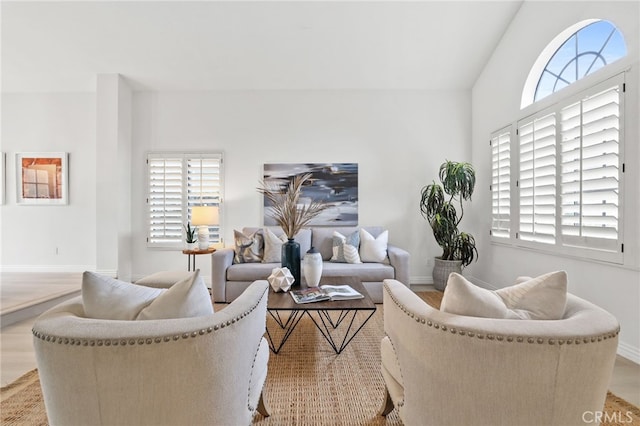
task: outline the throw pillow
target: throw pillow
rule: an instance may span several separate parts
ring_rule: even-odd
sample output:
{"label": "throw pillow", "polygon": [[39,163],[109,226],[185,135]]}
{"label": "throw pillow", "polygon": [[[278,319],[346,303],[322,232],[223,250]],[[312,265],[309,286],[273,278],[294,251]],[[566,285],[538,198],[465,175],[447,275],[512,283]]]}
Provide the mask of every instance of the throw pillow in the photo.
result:
{"label": "throw pillow", "polygon": [[555,271],[522,282],[516,285],[497,290],[496,294],[502,298],[506,306],[514,312],[517,317],[524,319],[546,319],[555,320],[563,318],[566,306],[567,294],[567,275],[565,271]]}
{"label": "throw pillow", "polygon": [[173,285],[167,290],[159,295],[147,306],[142,309],[135,319],[139,320],[150,320],[194,317],[210,315],[214,313],[208,289],[202,280],[199,280],[199,269],[193,275]]}
{"label": "throw pillow", "polygon": [[250,263],[261,262],[263,257],[264,242],[262,230],[258,230],[248,236],[239,231],[234,230],[235,254],[234,263]]}
{"label": "throw pillow", "polygon": [[333,234],[332,251],[333,254],[330,260],[332,262],[349,263],[353,264],[362,263],[359,254],[359,246],[360,240],[359,231],[356,231],[346,237],[335,230]]}
{"label": "throw pillow", "polygon": [[203,280],[199,278],[199,270],[184,279],[176,283],[169,289],[160,289],[137,285],[115,279],[90,272],[84,272],[82,282],[82,298],[85,315],[90,318],[116,320],[154,319],[192,317],[213,314],[213,309],[208,290]]}
{"label": "throw pillow", "polygon": [[264,228],[263,232],[264,242],[264,255],[262,261],[264,263],[277,263],[281,262],[282,244],[287,241],[287,237],[283,234],[281,237],[277,237],[270,229]]}
{"label": "throw pillow", "polygon": [[444,293],[440,311],[461,315],[490,318],[507,319],[557,320],[563,318],[566,302],[567,277],[565,271],[559,271],[546,274],[513,286],[494,291],[476,286],[468,281],[460,274],[452,273],[449,277]]}
{"label": "throw pillow", "polygon": [[509,317],[508,310],[501,298],[493,291],[476,286],[465,279],[462,275],[455,273],[450,273],[441,303],[440,310],[446,312],[458,315],[478,317],[495,318],[503,319]]}
{"label": "throw pillow", "polygon": [[380,234],[376,239],[368,232],[364,229],[360,229],[360,258],[362,262],[372,262],[379,263],[384,261],[387,255],[388,235],[388,230],[386,230]]}
{"label": "throw pillow", "polygon": [[82,274],[82,297],[85,314],[88,318],[118,320],[134,320],[142,309],[149,304],[159,295],[166,290],[133,284],[87,271]]}
{"label": "throw pillow", "polygon": [[[160,271],[144,277],[134,282],[134,284],[158,288],[168,288],[176,283],[181,281],[194,273],[183,270],[175,270],[173,271]],[[202,280],[202,276],[197,279]]]}

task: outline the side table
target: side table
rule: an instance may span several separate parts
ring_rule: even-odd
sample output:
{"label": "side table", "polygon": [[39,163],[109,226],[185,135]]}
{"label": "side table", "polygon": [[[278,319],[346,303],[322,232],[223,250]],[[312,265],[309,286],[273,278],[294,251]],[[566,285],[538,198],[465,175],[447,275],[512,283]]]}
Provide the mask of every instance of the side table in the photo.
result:
{"label": "side table", "polygon": [[194,270],[195,272],[195,256],[197,255],[210,254],[216,251],[216,249],[212,247],[202,250],[198,249],[190,250],[186,249],[182,250],[182,253],[188,256],[188,271]]}

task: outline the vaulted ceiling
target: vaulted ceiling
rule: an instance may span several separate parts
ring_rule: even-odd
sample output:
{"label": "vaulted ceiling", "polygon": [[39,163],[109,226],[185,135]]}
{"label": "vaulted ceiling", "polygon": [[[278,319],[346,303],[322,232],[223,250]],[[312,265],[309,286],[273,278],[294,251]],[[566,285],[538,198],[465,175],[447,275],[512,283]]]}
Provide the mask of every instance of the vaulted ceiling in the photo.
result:
{"label": "vaulted ceiling", "polygon": [[520,6],[522,1],[350,1],[174,1],[100,2],[86,1],[58,2],[3,1],[0,6],[2,92],[94,91],[96,73],[120,73],[127,79],[135,90],[256,90],[319,89],[470,89]]}

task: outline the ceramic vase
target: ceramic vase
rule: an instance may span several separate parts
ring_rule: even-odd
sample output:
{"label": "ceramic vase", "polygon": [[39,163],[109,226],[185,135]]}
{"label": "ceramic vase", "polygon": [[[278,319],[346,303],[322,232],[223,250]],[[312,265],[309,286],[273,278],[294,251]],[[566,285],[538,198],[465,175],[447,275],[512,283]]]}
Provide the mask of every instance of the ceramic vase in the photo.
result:
{"label": "ceramic vase", "polygon": [[301,268],[300,245],[293,239],[287,239],[289,240],[282,245],[281,260],[281,266],[289,269],[294,278],[294,282],[292,287],[300,286],[301,278]]}
{"label": "ceramic vase", "polygon": [[321,254],[312,246],[311,249],[306,253],[304,257],[302,266],[306,283],[308,287],[316,287],[319,285],[322,273],[323,263]]}

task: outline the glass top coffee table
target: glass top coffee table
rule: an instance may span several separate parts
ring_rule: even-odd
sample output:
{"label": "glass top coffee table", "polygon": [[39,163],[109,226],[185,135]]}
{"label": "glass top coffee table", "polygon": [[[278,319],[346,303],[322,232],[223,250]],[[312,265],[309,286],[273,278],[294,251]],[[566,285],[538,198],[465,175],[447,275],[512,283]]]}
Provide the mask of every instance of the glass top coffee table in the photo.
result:
{"label": "glass top coffee table", "polygon": [[[306,315],[310,317],[316,327],[337,354],[341,353],[373,315],[376,310],[376,306],[371,300],[366,290],[357,277],[322,277],[320,284],[348,285],[365,296],[359,299],[336,301],[325,301],[302,304],[296,303],[288,292],[275,293],[271,288],[268,297],[267,311],[277,324],[285,333],[277,344],[274,340],[275,333],[270,332],[268,325],[266,330],[270,348],[276,355],[280,351],[302,318]],[[356,322],[356,317],[359,312],[365,312],[364,320]],[[342,324],[342,337],[334,336]],[[304,284],[293,289],[307,288]],[[333,337],[338,337],[337,342]]]}

